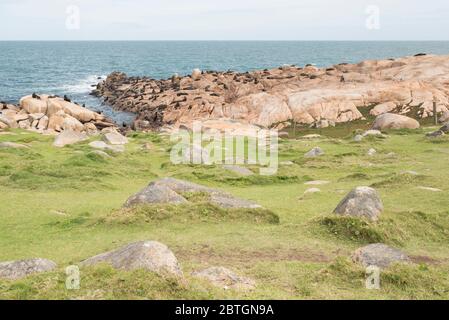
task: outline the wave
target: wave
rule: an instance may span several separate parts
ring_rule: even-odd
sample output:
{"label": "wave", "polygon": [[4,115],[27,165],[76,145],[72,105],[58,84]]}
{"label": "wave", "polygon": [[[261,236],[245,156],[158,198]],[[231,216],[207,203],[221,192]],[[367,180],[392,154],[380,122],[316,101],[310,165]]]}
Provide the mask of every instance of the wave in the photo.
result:
{"label": "wave", "polygon": [[100,82],[104,81],[107,77],[104,75],[89,75],[89,76],[85,78],[80,80],[76,83],[72,84],[65,84],[57,89],[67,93],[68,94],[76,94],[89,93],[91,92],[93,88],[92,86],[97,84]]}

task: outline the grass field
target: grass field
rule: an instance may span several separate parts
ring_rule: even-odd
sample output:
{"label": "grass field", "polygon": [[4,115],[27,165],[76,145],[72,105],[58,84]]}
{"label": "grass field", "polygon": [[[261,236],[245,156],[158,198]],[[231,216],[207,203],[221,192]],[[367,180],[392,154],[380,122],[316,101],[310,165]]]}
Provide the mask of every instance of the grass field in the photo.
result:
{"label": "grass field", "polygon": [[[172,165],[169,160],[170,145],[167,139],[154,134],[133,134],[125,153],[105,158],[91,152],[88,142],[59,149],[50,146],[54,138],[21,131],[14,131],[0,135],[0,142],[9,141],[29,145],[30,149],[0,149],[0,261],[38,257],[50,259],[58,263],[58,271],[29,277],[18,281],[0,281],[0,299],[216,299],[221,298],[252,299],[449,299],[449,169],[449,139],[445,137],[430,141],[424,133],[434,128],[427,127],[423,130],[388,132],[387,138],[369,137],[358,143],[352,141],[355,132],[334,128],[319,131],[323,137],[315,140],[297,139],[283,140],[280,145],[280,161],[293,161],[293,165],[279,167],[278,175],[241,177],[218,166]],[[258,202],[280,219],[252,219],[250,215],[237,212],[219,212],[214,207],[200,204],[186,209],[162,208],[163,214],[120,216],[120,209],[127,198],[156,178],[171,176],[222,189],[240,197]],[[156,240],[168,245],[179,259],[186,278],[179,281],[140,271],[130,272],[116,271],[107,266],[81,269],[81,290],[69,291],[65,289],[65,267],[97,254],[138,240]],[[382,242],[399,248],[411,256],[415,265],[395,265],[381,274],[381,290],[365,290],[365,270],[351,261],[351,253],[359,247],[374,242]],[[381,195],[386,210],[378,223],[335,217],[332,212],[342,198],[356,186],[374,186]],[[256,290],[247,292],[225,291],[189,276],[192,271],[210,266],[224,266],[257,281]],[[309,187],[305,182],[313,180],[328,180],[329,184],[319,186],[321,193],[303,195]],[[320,158],[305,159],[304,154],[315,146],[321,147],[327,153]],[[373,157],[366,154],[371,147],[378,151]],[[425,190],[419,187],[439,188],[441,192]],[[151,145],[150,151],[141,149],[146,142]]]}

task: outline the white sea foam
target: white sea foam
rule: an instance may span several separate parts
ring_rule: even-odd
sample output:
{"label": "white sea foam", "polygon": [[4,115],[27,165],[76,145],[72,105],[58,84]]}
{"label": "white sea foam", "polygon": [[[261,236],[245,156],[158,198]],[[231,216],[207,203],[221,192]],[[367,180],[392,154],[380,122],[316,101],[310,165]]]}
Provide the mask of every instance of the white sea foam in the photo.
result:
{"label": "white sea foam", "polygon": [[58,89],[69,94],[78,94],[87,93],[92,92],[93,88],[92,86],[97,84],[100,82],[104,81],[106,78],[105,74],[101,76],[97,75],[89,75],[89,76],[83,79],[82,79],[75,83],[71,84],[65,84],[59,88]]}

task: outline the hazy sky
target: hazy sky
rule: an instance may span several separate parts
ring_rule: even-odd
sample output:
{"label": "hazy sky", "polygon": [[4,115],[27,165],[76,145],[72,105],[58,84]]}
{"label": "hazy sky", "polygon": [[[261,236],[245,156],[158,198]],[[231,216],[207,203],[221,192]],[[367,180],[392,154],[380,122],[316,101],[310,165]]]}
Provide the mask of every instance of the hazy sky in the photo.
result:
{"label": "hazy sky", "polygon": [[[257,0],[64,0],[0,0],[0,40],[449,40],[449,0]],[[77,25],[77,8],[79,8],[79,30]],[[77,6],[74,11],[71,5]],[[367,28],[367,21],[371,28]]]}

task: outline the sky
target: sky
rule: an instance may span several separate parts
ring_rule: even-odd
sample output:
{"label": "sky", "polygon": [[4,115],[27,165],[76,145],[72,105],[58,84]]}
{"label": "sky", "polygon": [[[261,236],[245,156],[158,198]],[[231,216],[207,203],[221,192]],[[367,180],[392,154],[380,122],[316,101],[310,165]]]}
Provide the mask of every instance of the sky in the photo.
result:
{"label": "sky", "polygon": [[263,0],[0,0],[0,40],[449,40],[449,0]]}

